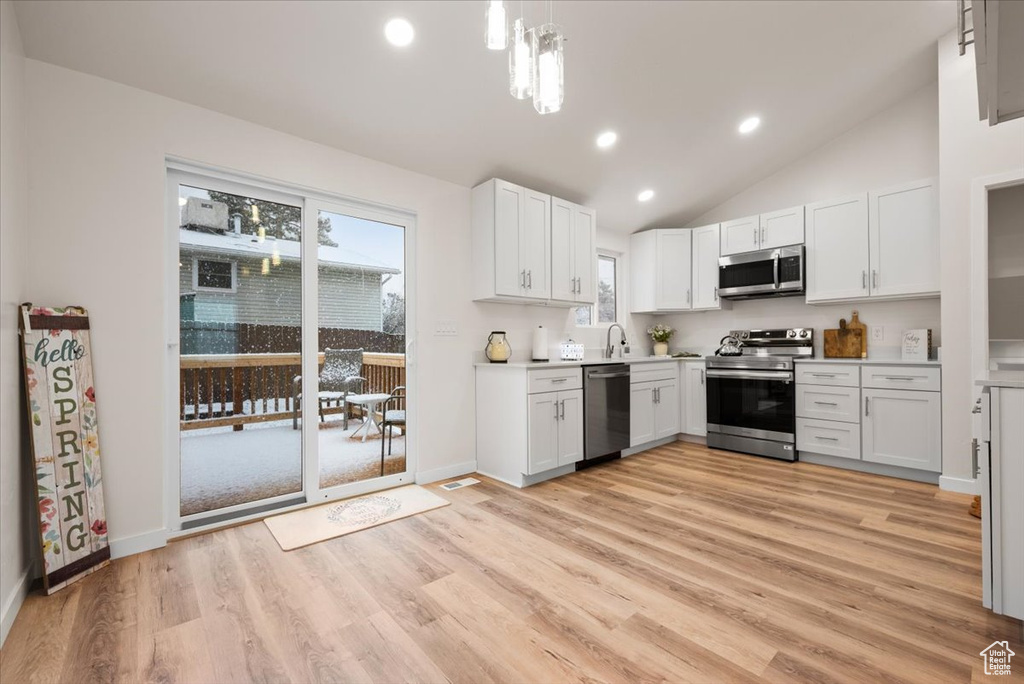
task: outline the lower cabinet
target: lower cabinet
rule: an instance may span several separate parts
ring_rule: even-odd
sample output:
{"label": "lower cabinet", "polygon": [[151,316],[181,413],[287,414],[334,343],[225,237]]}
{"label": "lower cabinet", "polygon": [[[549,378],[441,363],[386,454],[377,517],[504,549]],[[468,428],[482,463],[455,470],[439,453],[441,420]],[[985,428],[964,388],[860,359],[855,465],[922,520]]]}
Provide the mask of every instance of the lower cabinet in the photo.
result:
{"label": "lower cabinet", "polygon": [[532,475],[583,460],[583,390],[558,391],[529,395],[528,432],[528,474]]}
{"label": "lower cabinet", "polygon": [[641,382],[631,384],[630,422],[630,443],[631,447],[678,434],[680,430],[679,390],[677,380],[666,380]]}
{"label": "lower cabinet", "polygon": [[862,457],[864,461],[936,472],[941,471],[941,401],[939,392],[905,390],[863,389],[862,442]]}
{"label": "lower cabinet", "polygon": [[682,364],[682,391],[681,432],[692,435],[707,436],[707,407],[705,361],[687,361]]}

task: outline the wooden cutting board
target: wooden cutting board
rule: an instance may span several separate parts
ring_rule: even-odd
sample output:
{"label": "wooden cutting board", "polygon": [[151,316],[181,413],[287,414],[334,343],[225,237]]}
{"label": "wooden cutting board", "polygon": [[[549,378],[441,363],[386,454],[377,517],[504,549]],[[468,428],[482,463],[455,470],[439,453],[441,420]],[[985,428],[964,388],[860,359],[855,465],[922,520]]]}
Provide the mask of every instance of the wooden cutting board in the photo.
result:
{"label": "wooden cutting board", "polygon": [[863,350],[863,340],[864,332],[861,328],[854,329],[845,326],[845,320],[842,320],[840,329],[824,329],[824,357],[829,358],[862,358]]}
{"label": "wooden cutting board", "polygon": [[862,331],[861,338],[862,342],[861,343],[862,347],[860,357],[867,358],[868,333],[866,324],[862,323],[859,319],[859,315],[858,311],[854,310],[849,324],[845,326],[847,329],[854,330],[858,329]]}

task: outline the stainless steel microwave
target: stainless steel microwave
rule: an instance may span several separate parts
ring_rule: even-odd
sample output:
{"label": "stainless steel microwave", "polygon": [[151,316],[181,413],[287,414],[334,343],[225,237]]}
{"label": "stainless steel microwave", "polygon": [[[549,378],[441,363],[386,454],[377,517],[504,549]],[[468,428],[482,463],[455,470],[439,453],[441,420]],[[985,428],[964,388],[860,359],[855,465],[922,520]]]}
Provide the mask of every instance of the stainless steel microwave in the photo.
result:
{"label": "stainless steel microwave", "polygon": [[719,259],[719,296],[724,299],[750,299],[772,297],[802,295],[805,291],[805,249],[803,245],[798,245],[726,256]]}

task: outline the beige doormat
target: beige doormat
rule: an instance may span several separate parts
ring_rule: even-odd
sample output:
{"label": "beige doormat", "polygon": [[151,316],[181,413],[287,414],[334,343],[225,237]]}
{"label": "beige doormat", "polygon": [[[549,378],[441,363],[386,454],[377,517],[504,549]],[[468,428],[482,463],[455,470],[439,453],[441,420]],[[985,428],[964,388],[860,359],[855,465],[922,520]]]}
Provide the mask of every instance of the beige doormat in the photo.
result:
{"label": "beige doormat", "polygon": [[267,518],[264,521],[283,550],[288,551],[448,505],[450,502],[417,485],[406,486],[335,502]]}

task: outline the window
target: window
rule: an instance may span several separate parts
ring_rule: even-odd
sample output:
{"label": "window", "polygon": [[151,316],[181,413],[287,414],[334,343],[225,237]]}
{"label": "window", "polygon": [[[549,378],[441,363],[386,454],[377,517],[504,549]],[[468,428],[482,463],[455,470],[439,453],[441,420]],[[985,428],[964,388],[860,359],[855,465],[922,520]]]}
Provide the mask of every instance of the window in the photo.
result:
{"label": "window", "polygon": [[235,262],[195,258],[193,265],[193,285],[196,290],[206,290],[235,292],[237,288],[237,270]]}
{"label": "window", "polygon": [[575,311],[577,325],[582,326],[609,324],[617,321],[617,276],[617,257],[610,254],[599,254],[597,260],[597,301],[592,305],[577,307]]}

